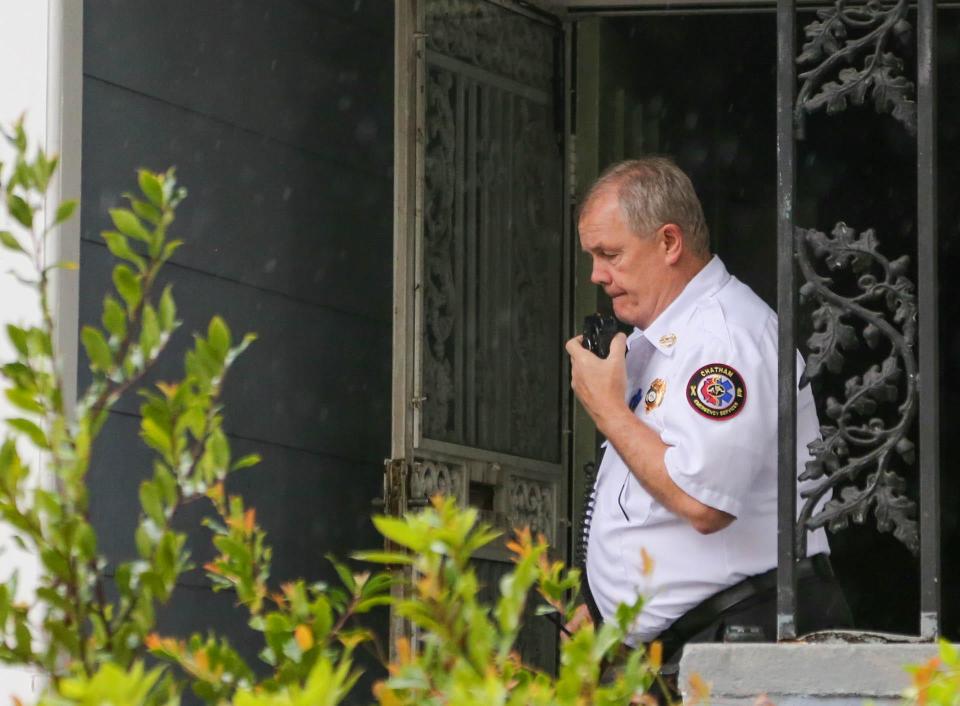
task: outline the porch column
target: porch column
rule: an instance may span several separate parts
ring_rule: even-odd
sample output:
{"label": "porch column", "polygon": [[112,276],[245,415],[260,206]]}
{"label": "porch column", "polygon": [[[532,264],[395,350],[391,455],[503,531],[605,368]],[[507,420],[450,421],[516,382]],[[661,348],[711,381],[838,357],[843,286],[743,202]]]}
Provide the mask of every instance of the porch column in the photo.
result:
{"label": "porch column", "polygon": [[[5,67],[3,89],[0,93],[0,123],[6,130],[23,114],[32,149],[40,147],[49,154],[61,154],[61,166],[51,186],[43,219],[51,218],[59,201],[80,196],[80,174],[82,58],[82,3],[78,0],[52,0],[33,2],[0,2],[0,65]],[[68,409],[76,398],[79,283],[78,272],[57,271],[51,293],[57,330],[54,343],[61,360]],[[39,308],[33,291],[16,281],[8,272],[24,270],[25,261],[4,249],[0,249],[0,332],[9,323],[28,324],[39,323]],[[5,531],[0,529],[0,546],[4,550],[0,564],[0,580],[7,581],[15,570],[20,576],[18,599],[31,603],[40,567],[38,557],[19,551]],[[32,670],[0,666],[0,700],[15,694],[28,703],[35,700],[44,684]],[[80,240],[79,216],[52,233],[46,262],[78,261]],[[33,483],[53,484],[39,463],[38,454],[25,447],[20,452],[35,472]],[[0,333],[0,361],[9,361],[13,355],[5,333]],[[12,150],[4,139],[0,145],[0,162],[11,165]],[[14,411],[0,395],[0,418],[14,417]],[[13,230],[13,226],[0,215],[0,228]]]}

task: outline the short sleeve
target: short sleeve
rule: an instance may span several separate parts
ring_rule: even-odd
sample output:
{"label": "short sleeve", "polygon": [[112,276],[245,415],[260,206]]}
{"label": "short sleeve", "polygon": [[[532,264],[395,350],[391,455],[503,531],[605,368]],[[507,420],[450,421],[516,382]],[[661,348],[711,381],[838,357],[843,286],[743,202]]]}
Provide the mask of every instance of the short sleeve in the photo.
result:
{"label": "short sleeve", "polygon": [[741,516],[744,499],[758,475],[769,462],[771,451],[776,449],[776,357],[749,340],[737,340],[732,333],[728,341],[709,340],[683,353],[676,362],[674,387],[678,392],[664,400],[661,438],[668,447],[664,460],[669,477],[686,493],[704,504],[735,516]]}

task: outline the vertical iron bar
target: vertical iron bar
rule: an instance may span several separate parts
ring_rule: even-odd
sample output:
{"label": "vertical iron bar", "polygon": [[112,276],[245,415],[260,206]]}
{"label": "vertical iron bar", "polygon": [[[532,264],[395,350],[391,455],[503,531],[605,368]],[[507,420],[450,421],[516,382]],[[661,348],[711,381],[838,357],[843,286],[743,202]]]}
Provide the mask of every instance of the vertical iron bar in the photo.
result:
{"label": "vertical iron bar", "polygon": [[465,147],[465,172],[464,185],[466,202],[465,213],[465,239],[467,246],[468,270],[466,296],[468,311],[467,366],[468,375],[467,394],[467,427],[466,444],[473,446],[481,445],[483,418],[479,396],[484,382],[481,378],[477,361],[483,354],[482,342],[486,340],[485,321],[480,312],[487,302],[481,295],[483,270],[482,266],[485,243],[480,243],[477,225],[479,204],[478,131],[478,111],[479,89],[476,80],[463,77],[466,88],[464,119],[466,124]]}
{"label": "vertical iron bar", "polygon": [[940,568],[939,461],[939,377],[937,207],[936,34],[936,8],[934,0],[918,0],[918,138],[917,142],[919,326],[919,379],[922,404],[919,411],[920,509],[921,552],[920,559],[921,594],[920,599],[920,635],[933,641],[940,634]]}
{"label": "vertical iron bar", "polygon": [[[574,292],[573,271],[576,250],[573,245],[572,202],[572,170],[574,163],[573,141],[574,123],[574,50],[576,39],[576,22],[564,22],[563,29],[563,100],[564,158],[562,205],[563,259],[561,341],[565,341],[574,335]],[[576,494],[573,436],[573,398],[568,384],[561,387],[562,430],[561,437],[561,460],[566,471],[565,502],[566,517],[577,518]],[[567,540],[565,557],[569,566],[573,565],[575,548],[577,544],[576,521],[564,526]],[[570,380],[569,358],[563,354],[561,358],[561,380]]]}
{"label": "vertical iron bar", "polygon": [[470,338],[470,282],[469,271],[472,265],[467,240],[465,192],[468,178],[466,174],[466,121],[467,117],[466,82],[464,77],[453,74],[454,112],[454,130],[455,134],[453,167],[454,171],[454,222],[451,231],[454,242],[455,279],[464,295],[458,297],[455,321],[456,332],[454,336],[454,390],[456,390],[454,404],[454,439],[463,444],[471,443],[468,427],[470,402],[472,398],[472,380],[468,354],[473,344]]}
{"label": "vertical iron bar", "polygon": [[777,0],[778,63],[777,78],[778,227],[778,350],[779,383],[778,392],[778,561],[777,584],[777,640],[787,640],[796,638],[796,541],[796,349],[794,249],[795,151],[794,116],[795,88],[795,0]]}

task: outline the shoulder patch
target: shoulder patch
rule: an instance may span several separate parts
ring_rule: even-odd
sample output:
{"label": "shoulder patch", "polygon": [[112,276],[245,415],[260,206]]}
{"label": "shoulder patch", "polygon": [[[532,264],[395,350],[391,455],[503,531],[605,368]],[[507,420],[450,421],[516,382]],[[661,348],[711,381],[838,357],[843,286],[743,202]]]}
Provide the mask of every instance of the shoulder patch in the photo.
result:
{"label": "shoulder patch", "polygon": [[686,396],[691,407],[701,415],[710,419],[720,421],[732,418],[742,410],[746,400],[746,387],[742,377],[735,369],[728,365],[719,363],[713,363],[702,367],[695,371],[688,382]]}

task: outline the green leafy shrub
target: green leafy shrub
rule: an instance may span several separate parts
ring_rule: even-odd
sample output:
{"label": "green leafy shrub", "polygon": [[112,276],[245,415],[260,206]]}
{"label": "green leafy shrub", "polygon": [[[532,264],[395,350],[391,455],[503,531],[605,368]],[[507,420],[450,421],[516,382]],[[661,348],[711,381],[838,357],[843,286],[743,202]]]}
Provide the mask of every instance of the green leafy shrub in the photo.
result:
{"label": "green leafy shrub", "polygon": [[[54,323],[48,292],[54,266],[43,261],[46,242],[75,209],[74,201],[60,205],[48,227],[39,216],[57,160],[38,152],[29,159],[26,136],[20,123],[7,136],[17,155],[8,173],[0,166],[0,194],[16,230],[0,231],[0,246],[28,261],[41,316],[39,326],[6,326],[16,357],[0,367],[7,399],[17,409],[0,446],[0,520],[12,530],[14,542],[40,559],[40,576],[32,606],[17,601],[17,576],[0,585],[0,662],[34,667],[50,678],[43,706],[177,704],[186,685],[207,703],[263,706],[336,704],[348,697],[360,677],[353,658],[360,645],[384,654],[378,638],[358,619],[387,604],[418,629],[418,640],[399,639],[387,678],[377,684],[374,697],[382,704],[623,704],[652,684],[659,653],[631,652],[620,675],[611,684],[599,685],[600,661],[615,654],[642,605],[622,606],[613,623],[580,631],[564,644],[556,677],[524,665],[515,647],[529,593],[537,591],[549,610],[568,620],[579,579],[577,572],[548,559],[546,542],[522,529],[511,544],[517,567],[500,581],[497,604],[488,607],[477,600],[479,585],[469,557],[497,535],[477,521],[476,512],[439,498],[424,512],[402,518],[376,517],[373,522],[395,550],[363,553],[356,558],[388,566],[384,571],[355,573],[334,561],[342,586],[294,581],[278,587],[269,584],[271,549],[253,511],[224,484],[232,472],[258,463],[256,455],[234,459],[223,426],[222,391],[234,361],[255,338],[249,334],[236,342],[225,322],[215,316],[184,356],[182,377],[142,390],[140,437],[153,453],[152,475],[139,486],[140,517],[135,532],[136,558],[108,567],[91,524],[86,476],[95,461],[91,451],[115,403],[144,380],[180,325],[171,287],[158,291],[158,273],[182,242],[169,236],[177,207],[187,195],[173,173],[138,172],[138,193],[127,196],[128,207],[110,210],[114,229],[102,234],[116,261],[112,274],[113,290],[104,297],[100,326],[84,326],[80,335],[94,379],[69,414],[53,342]],[[223,636],[195,634],[183,640],[156,634],[156,609],[169,601],[180,574],[192,567],[184,533],[173,528],[172,518],[184,504],[197,500],[209,502],[214,516],[208,520],[217,554],[204,568],[215,590],[230,590],[247,613],[249,626],[262,635],[261,668],[253,669]],[[28,444],[40,452],[42,468],[31,467]],[[41,470],[53,485],[36,484],[31,476]]]}
{"label": "green leafy shrub", "polygon": [[508,546],[514,553],[515,569],[500,580],[498,601],[491,608],[477,601],[479,585],[469,559],[475,551],[497,537],[488,527],[476,524],[476,510],[458,508],[452,499],[435,498],[432,509],[402,518],[377,517],[373,521],[383,535],[408,553],[366,552],[356,556],[372,561],[408,566],[413,578],[393,601],[394,611],[422,630],[421,644],[414,650],[406,639],[398,644],[398,661],[390,666],[390,676],[375,686],[375,695],[383,706],[435,704],[623,705],[652,685],[655,668],[641,650],[630,651],[616,680],[606,685],[600,685],[600,664],[619,650],[643,603],[620,606],[616,619],[595,631],[592,626],[578,631],[562,645],[559,671],[555,677],[523,664],[515,647],[529,593],[534,590],[545,601],[544,609],[570,619],[580,578],[577,570],[566,570],[562,562],[548,560],[548,546],[542,537],[533,540],[528,529],[520,529]]}
{"label": "green leafy shrub", "polygon": [[919,706],[956,706],[960,701],[960,648],[942,639],[940,643],[939,655],[920,665],[912,665],[907,668],[912,677],[912,683],[905,693],[905,702]]}

